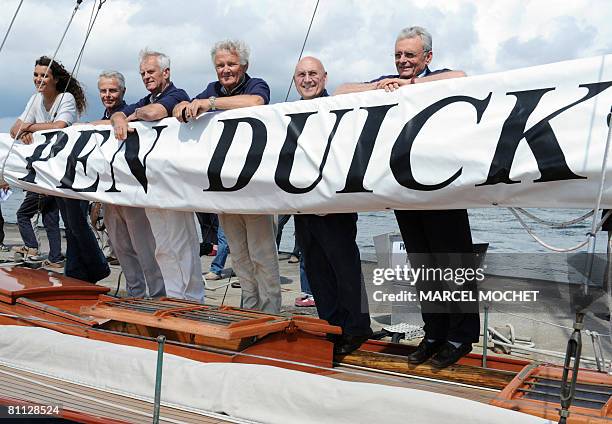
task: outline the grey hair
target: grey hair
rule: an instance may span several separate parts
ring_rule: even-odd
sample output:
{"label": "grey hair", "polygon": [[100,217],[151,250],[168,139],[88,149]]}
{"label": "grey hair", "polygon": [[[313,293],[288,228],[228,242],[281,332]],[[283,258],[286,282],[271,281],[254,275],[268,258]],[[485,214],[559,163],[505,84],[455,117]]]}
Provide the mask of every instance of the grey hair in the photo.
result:
{"label": "grey hair", "polygon": [[405,39],[420,37],[422,41],[423,45],[424,52],[432,52],[432,36],[425,28],[417,26],[411,26],[413,27],[408,27],[401,30],[397,37],[396,42]]}
{"label": "grey hair", "polygon": [[156,57],[158,60],[158,64],[161,70],[168,69],[170,68],[170,58],[163,53],[155,51],[149,50],[148,48],[144,48],[144,49],[140,51],[139,56],[140,60],[139,63],[141,64],[149,57]]}
{"label": "grey hair", "polygon": [[102,78],[112,79],[116,79],[122,91],[125,90],[125,80],[124,76],[120,72],[112,70],[106,70],[101,72],[98,78],[98,84]]}
{"label": "grey hair", "polygon": [[227,39],[215,43],[211,50],[211,58],[214,65],[215,54],[220,50],[224,50],[235,53],[239,56],[241,66],[248,65],[250,53],[250,49],[244,41],[240,40],[231,40]]}

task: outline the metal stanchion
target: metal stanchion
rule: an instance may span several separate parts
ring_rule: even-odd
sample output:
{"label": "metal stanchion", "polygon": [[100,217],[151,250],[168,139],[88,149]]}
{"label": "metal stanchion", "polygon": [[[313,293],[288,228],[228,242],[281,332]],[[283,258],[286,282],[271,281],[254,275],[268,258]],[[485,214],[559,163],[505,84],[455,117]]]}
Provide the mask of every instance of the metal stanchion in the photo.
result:
{"label": "metal stanchion", "polygon": [[157,363],[156,374],[155,389],[154,406],[153,423],[158,424],[159,422],[161,395],[162,370],[163,368],[163,354],[166,338],[163,334],[157,337],[158,347]]}

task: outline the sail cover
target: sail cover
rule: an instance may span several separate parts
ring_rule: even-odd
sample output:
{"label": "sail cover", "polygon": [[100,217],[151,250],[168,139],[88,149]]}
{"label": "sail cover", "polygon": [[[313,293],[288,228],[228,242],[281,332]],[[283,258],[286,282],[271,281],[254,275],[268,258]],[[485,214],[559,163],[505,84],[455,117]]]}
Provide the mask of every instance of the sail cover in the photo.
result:
{"label": "sail cover", "polygon": [[[124,142],[117,141],[110,126],[77,125],[62,130],[36,133],[32,145],[14,144],[8,134],[0,134],[0,159],[5,160],[4,177],[10,184],[37,192],[124,205],[170,209],[246,213],[323,213],[395,209],[435,209],[502,206],[592,208],[599,190],[612,100],[612,55],[601,56],[479,76],[409,85],[390,93],[381,90],[204,114],[194,121],[183,125],[172,117],[153,123],[131,123],[134,130]],[[602,207],[612,208],[612,178],[605,179]],[[611,170],[612,160],[604,167]]]}
{"label": "sail cover", "polygon": [[[322,376],[261,365],[216,363],[203,363],[170,354],[164,354],[161,404],[183,409],[226,414],[230,417],[268,424],[303,423],[404,423],[408,421],[423,424],[453,423],[460,422],[475,424],[546,424],[552,421],[452,396],[418,390],[374,384],[344,381]],[[86,339],[41,328],[1,325],[0,330],[0,364],[86,386],[149,401],[153,401],[157,352],[145,349]]]}

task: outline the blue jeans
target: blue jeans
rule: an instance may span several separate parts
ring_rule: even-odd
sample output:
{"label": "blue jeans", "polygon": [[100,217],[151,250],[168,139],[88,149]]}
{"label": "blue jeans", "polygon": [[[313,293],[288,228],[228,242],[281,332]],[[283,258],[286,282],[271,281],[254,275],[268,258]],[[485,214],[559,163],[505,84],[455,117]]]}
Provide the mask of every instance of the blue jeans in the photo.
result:
{"label": "blue jeans", "polygon": [[303,254],[300,258],[300,282],[301,292],[305,294],[312,295],[312,294],[306,273],[304,262],[304,258]]}
{"label": "blue jeans", "polygon": [[110,274],[110,269],[93,233],[88,223],[87,216],[88,201],[64,198],[57,198],[57,202],[60,209],[65,226],[66,240],[67,238],[66,259],[64,274],[67,276],[94,283],[106,277]]}
{"label": "blue jeans", "polygon": [[212,262],[210,267],[210,271],[217,274],[221,274],[225,266],[226,261],[229,253],[229,249],[222,226],[219,223],[217,234],[218,243],[217,252],[215,258]]}
{"label": "blue jeans", "polygon": [[61,249],[61,237],[59,225],[59,214],[58,205],[55,197],[43,195],[33,192],[27,191],[24,199],[17,212],[17,221],[20,234],[25,246],[38,249],[38,243],[32,225],[31,220],[39,210],[42,215],[42,220],[46,231],[49,244],[49,252],[48,259],[52,262],[58,262],[62,260]]}

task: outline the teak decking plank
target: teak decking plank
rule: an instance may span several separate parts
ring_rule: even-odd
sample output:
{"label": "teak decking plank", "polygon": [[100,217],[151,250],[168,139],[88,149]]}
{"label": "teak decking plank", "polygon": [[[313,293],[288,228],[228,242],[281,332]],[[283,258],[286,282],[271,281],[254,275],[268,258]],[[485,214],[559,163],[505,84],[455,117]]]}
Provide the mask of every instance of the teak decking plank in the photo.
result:
{"label": "teak decking plank", "polygon": [[438,379],[443,379],[477,386],[501,389],[505,387],[514,377],[514,373],[509,372],[455,364],[441,370],[434,368],[427,363],[416,366],[407,363],[405,357],[396,355],[383,354],[379,353],[375,354],[365,351],[356,351],[351,354],[340,357],[342,364],[362,366],[409,375],[414,375]]}

